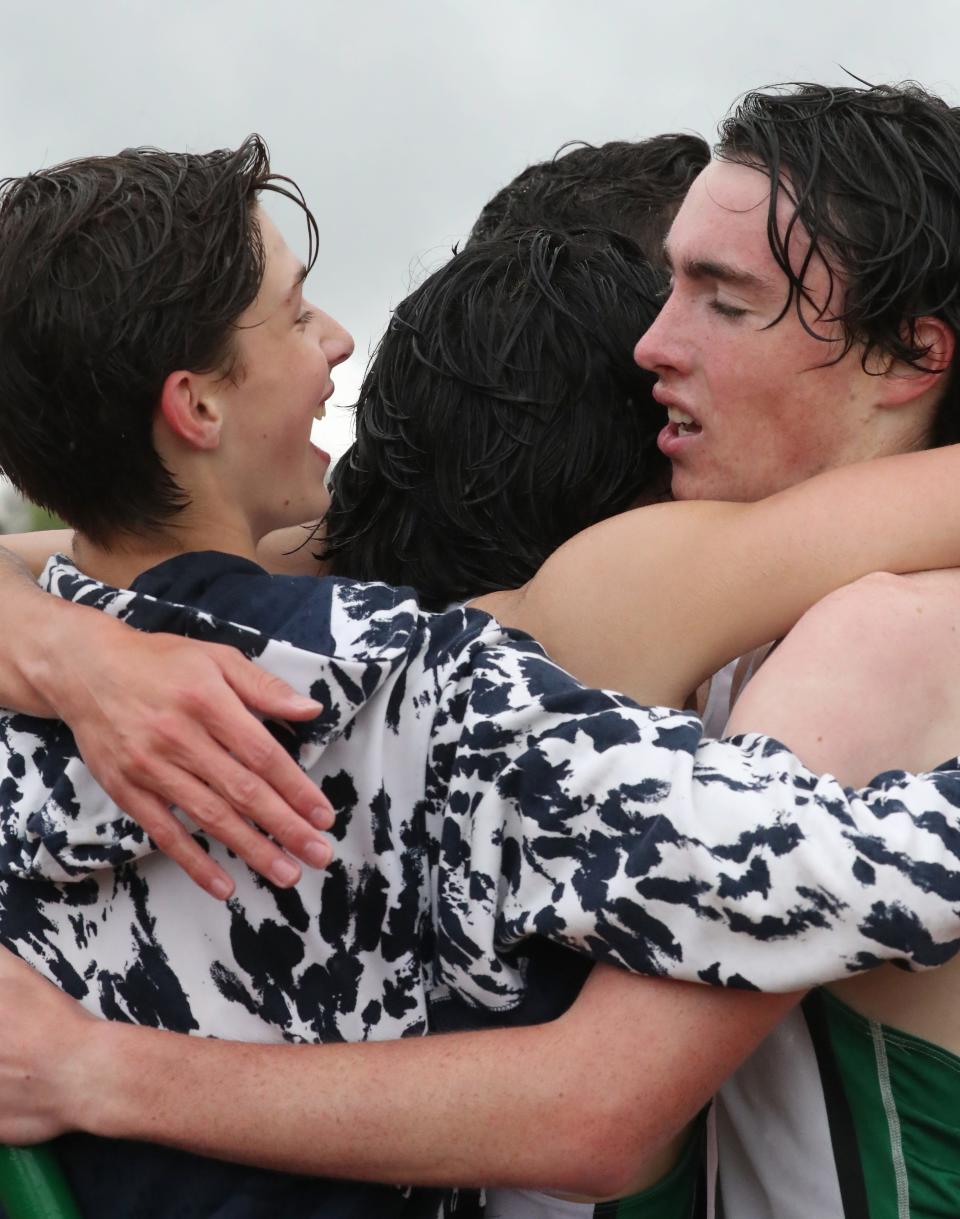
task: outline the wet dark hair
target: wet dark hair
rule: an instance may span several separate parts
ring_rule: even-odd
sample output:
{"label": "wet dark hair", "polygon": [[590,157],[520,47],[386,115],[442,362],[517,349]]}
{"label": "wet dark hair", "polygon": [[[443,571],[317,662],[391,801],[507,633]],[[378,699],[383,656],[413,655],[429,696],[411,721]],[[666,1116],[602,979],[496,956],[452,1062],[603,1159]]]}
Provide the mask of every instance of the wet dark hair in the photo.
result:
{"label": "wet dark hair", "polygon": [[[916,328],[922,316],[940,317],[956,335],[960,330],[960,112],[912,82],[896,85],[835,88],[810,84],[790,84],[747,94],[719,129],[718,158],[764,167],[772,184],[767,226],[771,252],[787,277],[788,290],[778,322],[792,306],[810,333],[809,312],[805,278],[813,257],[819,252],[828,266],[832,284],[838,274],[843,280],[842,306],[837,313],[844,332],[835,359],[861,344],[864,368],[873,353],[922,368],[929,353]],[[931,444],[960,440],[960,401],[956,371],[960,353],[944,376],[944,392]],[[790,236],[799,222],[812,239],[804,258],[791,260]],[[777,220],[777,202],[784,194],[792,206],[786,224]]]}
{"label": "wet dark hair", "polygon": [[588,225],[613,229],[636,240],[649,262],[661,264],[663,239],[691,183],[710,160],[710,148],[700,136],[683,133],[668,133],[637,142],[615,141],[598,146],[565,144],[551,160],[530,165],[486,204],[471,231],[469,243],[523,227],[567,228]]}
{"label": "wet dark hair", "polygon": [[629,239],[608,231],[554,232],[540,229],[468,245],[397,307],[363,381],[356,410],[357,439],[334,470],[325,554],[335,574],[413,586],[430,609],[527,581],[556,547],[577,532],[668,484],[668,468],[654,441],[664,418],[649,394],[654,378],[633,363],[632,347],[657,314],[663,282]]}
{"label": "wet dark hair", "polygon": [[257,296],[264,272],[264,250],[253,210],[259,191],[284,194],[304,210],[309,230],[310,263],[316,258],[316,224],[294,182],[270,172],[268,148],[253,134],[237,149],[198,154],[171,153],[149,148],[129,149],[115,156],[80,159],[0,183],[0,468],[22,492],[101,543],[119,531],[138,532],[165,525],[188,501],[153,449],[152,422],[165,377],[179,368],[242,377],[234,352],[235,321]]}

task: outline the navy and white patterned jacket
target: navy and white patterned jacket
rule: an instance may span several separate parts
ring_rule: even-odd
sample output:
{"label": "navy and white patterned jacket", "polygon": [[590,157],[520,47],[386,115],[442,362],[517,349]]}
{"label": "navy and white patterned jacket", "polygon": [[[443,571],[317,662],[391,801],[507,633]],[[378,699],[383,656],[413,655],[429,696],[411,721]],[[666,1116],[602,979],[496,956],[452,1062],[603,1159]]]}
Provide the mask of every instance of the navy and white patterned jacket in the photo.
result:
{"label": "navy and white patterned jacket", "polygon": [[862,793],[845,791],[831,778],[818,779],[776,742],[754,734],[735,742],[703,741],[697,717],[665,708],[640,708],[623,696],[582,688],[526,637],[471,609],[424,615],[402,590],[341,580],[271,577],[244,559],[211,554],[176,557],[137,580],[135,591],[116,591],[82,576],[67,560],[50,562],[45,582],[57,595],[95,605],[141,628],[229,642],[325,704],[323,715],[288,738],[337,809],[335,863],[286,893],[273,889],[211,843],[238,883],[236,898],[225,905],[203,896],[101,792],[79,759],[64,727],[13,713],[1,719],[0,936],[96,1012],[176,1029],[254,1039],[355,1040],[424,1030],[427,998],[447,989],[479,1008],[510,1009],[524,994],[524,967],[514,950],[536,935],[645,973],[771,990],[811,985],[887,957],[923,966],[943,963],[960,945],[960,769],[945,768],[924,777],[888,772]]}
{"label": "navy and white patterned jacket", "polygon": [[[350,1041],[423,1034],[451,997],[500,1022],[523,1007],[534,972],[523,950],[545,940],[642,972],[737,986],[785,989],[821,982],[887,957],[920,966],[940,964],[960,947],[960,770],[948,767],[924,778],[891,772],[858,794],[811,774],[779,744],[759,735],[724,743],[704,741],[695,716],[663,708],[641,708],[618,694],[585,689],[546,658],[536,642],[471,609],[426,616],[403,590],[344,581],[270,577],[244,559],[203,553],[170,559],[121,592],[86,578],[66,559],[52,560],[44,579],[56,595],[98,607],[136,626],[233,644],[326,707],[319,719],[280,734],[337,808],[335,861],[325,873],[307,871],[295,890],[276,890],[211,841],[208,848],[236,877],[237,896],[224,905],[204,895],[108,800],[83,766],[67,728],[14,713],[0,718],[0,939],[99,1015],[180,1031],[258,1041]],[[400,1214],[383,1201],[349,1199],[349,1188],[334,1185],[316,1210],[268,1202],[264,1214]],[[155,1183],[143,1167],[144,1190],[184,1181],[177,1207],[205,1196],[195,1180],[152,1160]],[[404,1215],[436,1213],[435,1202],[421,1193],[407,1199]],[[83,1143],[71,1153],[81,1169],[97,1162]]]}
{"label": "navy and white patterned jacket", "polygon": [[945,961],[960,945],[960,769],[944,768],[924,778],[889,772],[859,794],[810,773],[778,743],[754,734],[735,742],[704,742],[695,716],[663,708],[640,708],[621,695],[585,689],[546,658],[535,642],[470,609],[426,616],[402,590],[343,581],[269,576],[244,559],[209,554],[181,556],[140,577],[134,591],[117,591],[85,578],[65,559],[51,562],[45,582],[59,596],[98,606],[139,627],[232,643],[326,705],[319,719],[288,738],[337,809],[336,860],[326,873],[307,872],[294,891],[277,891],[212,842],[209,848],[237,878],[237,896],[224,906],[206,897],[104,796],[80,761],[67,729],[18,714],[1,719],[0,937],[99,1014],[187,1031],[248,1039],[330,1040],[397,1037],[426,1029],[430,1001],[449,992],[482,1009],[512,1009],[525,993],[524,963],[515,950],[539,936],[637,971],[769,990],[807,986],[888,957],[927,967]]}

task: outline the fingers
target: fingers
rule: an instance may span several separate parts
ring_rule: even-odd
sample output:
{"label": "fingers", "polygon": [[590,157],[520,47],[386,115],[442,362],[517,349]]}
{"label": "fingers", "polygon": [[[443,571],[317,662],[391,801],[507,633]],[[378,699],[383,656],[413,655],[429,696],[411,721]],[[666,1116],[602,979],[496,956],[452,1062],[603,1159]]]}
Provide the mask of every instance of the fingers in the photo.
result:
{"label": "fingers", "polygon": [[[258,668],[235,651],[222,645],[209,645],[217,651],[217,662],[237,696],[237,700],[227,700],[222,695],[210,706],[205,720],[208,731],[245,767],[258,776],[292,808],[318,830],[330,829],[336,815],[328,799],[258,720],[249,714],[246,707],[255,707],[266,715],[300,719],[313,718],[322,708],[320,704],[297,694],[282,679]],[[295,831],[279,827],[272,831],[291,849],[295,849],[287,834]],[[245,812],[267,828],[255,808],[244,808]],[[230,800],[232,795],[211,776],[206,776]],[[291,704],[300,704],[299,714],[292,718],[288,712]],[[309,862],[299,849],[296,854]],[[316,841],[314,836],[303,841]]]}
{"label": "fingers", "polygon": [[[278,848],[282,847],[313,868],[327,867],[333,854],[329,842],[314,826],[329,827],[333,819],[328,801],[317,807],[317,791],[272,737],[265,733],[271,759],[276,750],[285,770],[291,766],[300,780],[305,780],[308,790],[305,803],[316,805],[316,814],[308,821],[293,808],[294,801],[284,793],[284,782],[276,776],[275,763],[267,763],[258,743],[255,758],[235,758],[210,740],[203,762],[203,783],[195,781],[182,766],[179,771],[171,770],[167,786],[172,802],[183,808],[209,833],[238,854],[248,865],[280,886],[287,886],[299,880],[299,868]],[[263,837],[258,829],[272,836],[273,842]]]}
{"label": "fingers", "polygon": [[216,764],[205,765],[203,775],[228,801],[271,833],[308,863],[300,848],[322,840],[316,831],[330,829],[334,820],[334,811],[328,799],[263,725],[249,714],[238,700],[233,706],[221,699],[206,721],[207,732],[229,753],[221,753]]}
{"label": "fingers", "polygon": [[244,703],[265,715],[290,719],[312,718],[321,710],[319,703],[299,695],[282,680],[259,669],[232,648],[158,635],[147,641],[132,632],[124,640],[124,658],[114,666],[122,676],[106,681],[101,671],[94,698],[81,681],[77,712],[69,719],[84,759],[114,801],[143,826],[159,849],[176,861],[204,890],[221,899],[233,893],[233,881],[169,811],[171,804],[181,808],[208,834],[237,854],[246,864],[279,886],[290,886],[300,878],[300,869],[292,855],[314,868],[328,865],[333,850],[321,831],[333,825],[334,811],[323,794]]}
{"label": "fingers", "polygon": [[153,792],[136,788],[126,783],[117,783],[107,792],[146,832],[157,847],[181,867],[195,883],[218,900],[225,900],[233,894],[235,886],[231,877],[198,843],[170,810],[167,803]]}
{"label": "fingers", "polygon": [[313,699],[300,695],[281,678],[258,667],[234,649],[220,644],[204,645],[210,648],[228,681],[244,704],[270,717],[298,721],[313,718],[323,710],[322,705]]}
{"label": "fingers", "polygon": [[246,820],[245,814],[256,817],[257,824],[286,844],[296,844],[297,853],[312,867],[326,867],[332,857],[331,845],[285,806],[278,796],[220,750],[218,754],[211,750],[204,766],[208,776],[216,776],[228,798],[178,765],[157,765],[145,776],[152,790],[148,793],[129,788],[120,802],[147,831],[157,848],[175,860],[195,881],[214,896],[223,899],[231,895],[234,887],[230,877],[203,849],[167,807],[171,803],[186,811],[201,829],[235,853],[244,863],[279,887],[287,888],[297,883],[302,873],[298,864],[278,844]]}

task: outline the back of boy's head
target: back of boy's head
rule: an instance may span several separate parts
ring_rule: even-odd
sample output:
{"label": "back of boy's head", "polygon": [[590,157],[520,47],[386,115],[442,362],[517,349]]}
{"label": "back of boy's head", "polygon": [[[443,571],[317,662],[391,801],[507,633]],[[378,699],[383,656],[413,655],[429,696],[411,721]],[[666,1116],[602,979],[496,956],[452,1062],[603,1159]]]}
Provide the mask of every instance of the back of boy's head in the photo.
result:
{"label": "back of boy's head", "polygon": [[630,240],[610,231],[557,232],[533,230],[467,246],[397,307],[365,377],[356,410],[357,440],[335,469],[325,552],[336,574],[414,586],[426,606],[435,608],[491,590],[517,586],[528,580],[551,552],[575,533],[658,490],[666,467],[654,441],[663,421],[649,394],[654,378],[633,363],[632,348],[656,315],[663,283]]}
{"label": "back of boy's head", "polygon": [[268,150],[259,136],[251,136],[237,149],[199,155],[140,148],[107,157],[84,158],[0,183],[0,468],[22,492],[102,544],[118,532],[148,532],[169,523],[187,499],[156,454],[152,434],[155,411],[166,376],[179,369],[241,376],[234,352],[235,320],[255,300],[263,276],[264,253],[254,212],[258,190],[276,190],[303,204],[295,185],[270,174]]}
{"label": "back of boy's head", "polygon": [[648,260],[660,265],[663,240],[691,183],[710,160],[710,148],[701,137],[684,133],[668,133],[637,142],[615,141],[598,146],[585,145],[563,146],[552,160],[530,165],[486,204],[473,227],[467,244],[524,227],[569,228],[590,225],[612,229],[636,240]]}

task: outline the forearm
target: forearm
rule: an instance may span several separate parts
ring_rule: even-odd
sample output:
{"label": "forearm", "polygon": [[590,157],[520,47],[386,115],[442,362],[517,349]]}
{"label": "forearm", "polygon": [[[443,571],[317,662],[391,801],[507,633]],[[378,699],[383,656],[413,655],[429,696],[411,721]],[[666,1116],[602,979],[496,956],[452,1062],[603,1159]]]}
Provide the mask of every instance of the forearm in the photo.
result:
{"label": "forearm", "polygon": [[69,554],[72,550],[74,535],[71,529],[47,529],[18,534],[8,534],[3,536],[3,546],[21,559],[35,577],[39,577],[51,556],[60,553]]}
{"label": "forearm", "polygon": [[496,594],[480,602],[503,621],[533,633],[556,660],[588,684],[621,689],[642,702],[674,706],[728,660],[785,633],[811,605],[836,588],[874,570],[909,571],[960,564],[960,537],[953,525],[960,510],[960,457],[950,448],[889,458],[832,471],[755,504],[691,502],[656,505],[601,523],[564,545],[520,594]]}
{"label": "forearm", "polygon": [[[281,846],[315,866],[330,858],[329,847],[319,832],[333,821],[329,801],[244,704],[272,718],[310,719],[321,707],[228,647],[160,635],[145,636],[107,612],[42,592],[19,559],[0,549],[0,707],[65,720],[101,791],[88,783],[82,816],[68,818],[69,832],[55,835],[45,817],[26,824],[51,794],[43,767],[21,770],[16,802],[10,809],[24,834],[23,852],[7,860],[8,869],[32,867],[42,849],[56,840],[55,880],[62,864],[73,876],[96,864],[98,849],[107,847],[100,826],[116,816],[115,804],[134,817],[122,834],[137,855],[159,846],[214,895],[222,899],[232,892],[233,880],[171,812],[171,805],[183,809],[203,827],[214,825],[219,838],[253,868],[285,888],[298,879],[298,867],[281,852]],[[13,719],[0,742],[0,761],[13,765],[34,753],[38,744],[29,724]],[[101,587],[98,604],[104,605],[113,591]],[[24,738],[19,760],[13,738],[20,732]],[[64,758],[65,774],[80,764]],[[251,821],[271,834],[272,840],[251,827]]]}
{"label": "forearm", "polygon": [[85,1100],[74,1120],[97,1134],[162,1142],[200,1153],[286,1171],[424,1185],[519,1184],[582,1191],[585,1186],[577,1155],[562,1117],[552,1126],[549,1147],[529,1135],[562,1111],[561,1098],[536,1072],[520,1101],[528,1135],[516,1141],[512,1121],[503,1122],[501,1072],[515,1080],[528,1066],[539,1041],[556,1033],[529,1029],[352,1046],[258,1046],[184,1038],[116,1026],[97,1032],[110,1037],[110,1082],[90,1082],[96,1100]]}
{"label": "forearm", "polygon": [[101,636],[111,629],[122,629],[117,623],[108,621],[96,610],[67,603],[40,590],[25,562],[10,551],[0,547],[0,706],[40,716],[55,715],[56,674],[66,643],[75,651],[79,644],[77,632],[84,628]]}
{"label": "forearm", "polygon": [[148,1139],[216,1156],[284,1170],[427,1185],[503,1185],[603,1196],[644,1188],[660,1177],[679,1133],[721,1082],[793,1003],[793,997],[726,992],[631,977],[620,970],[600,970],[565,1017],[545,1026],[353,1046],[257,1046],[192,1039],[123,1026],[88,1022],[90,1037],[70,1058],[67,1121],[102,1135]]}

